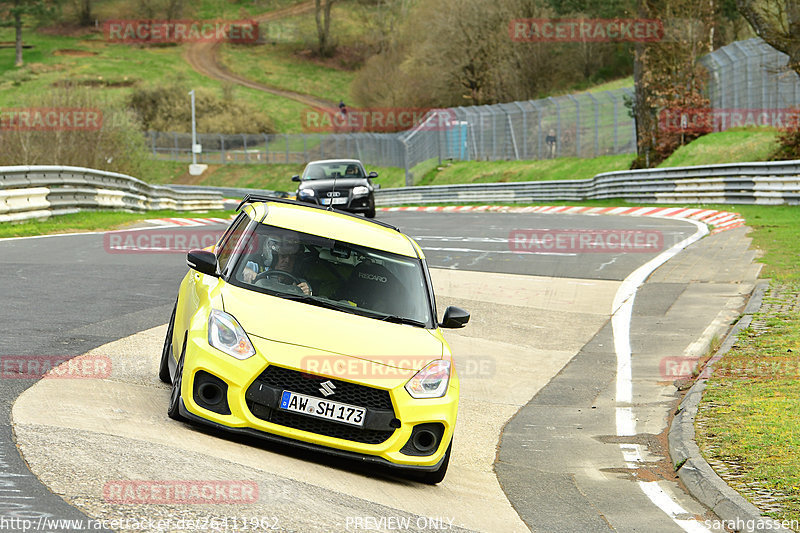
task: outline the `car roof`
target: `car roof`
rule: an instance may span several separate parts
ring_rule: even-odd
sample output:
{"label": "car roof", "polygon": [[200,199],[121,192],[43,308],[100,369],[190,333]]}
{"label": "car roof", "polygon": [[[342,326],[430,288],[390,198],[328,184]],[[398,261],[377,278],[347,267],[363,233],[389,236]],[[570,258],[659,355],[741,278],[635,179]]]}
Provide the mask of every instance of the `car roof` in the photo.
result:
{"label": "car roof", "polygon": [[327,159],[323,160],[317,160],[309,162],[306,166],[314,164],[323,163],[331,163],[350,164],[350,163],[363,165],[361,161],[356,159]]}
{"label": "car roof", "polygon": [[253,210],[246,210],[248,215],[261,223],[350,243],[414,258],[424,256],[418,245],[398,229],[391,226],[338,211],[309,206],[289,201],[264,200],[251,203]]}

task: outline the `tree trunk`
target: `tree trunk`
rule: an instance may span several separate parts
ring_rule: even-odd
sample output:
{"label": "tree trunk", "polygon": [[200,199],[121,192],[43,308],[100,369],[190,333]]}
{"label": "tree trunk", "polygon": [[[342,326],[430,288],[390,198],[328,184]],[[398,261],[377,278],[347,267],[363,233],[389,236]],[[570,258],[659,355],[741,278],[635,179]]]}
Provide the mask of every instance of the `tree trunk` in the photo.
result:
{"label": "tree trunk", "polygon": [[318,35],[318,52],[320,56],[326,57],[332,55],[333,49],[330,40],[330,28],[331,10],[335,0],[326,0],[323,7],[322,0],[315,0],[315,18]]}
{"label": "tree trunk", "polygon": [[14,15],[15,39],[15,66],[19,67],[23,66],[22,43],[22,26],[21,13],[15,12]]}
{"label": "tree trunk", "polygon": [[93,25],[93,20],[91,8],[91,0],[80,0],[79,19],[79,25],[86,27]]}

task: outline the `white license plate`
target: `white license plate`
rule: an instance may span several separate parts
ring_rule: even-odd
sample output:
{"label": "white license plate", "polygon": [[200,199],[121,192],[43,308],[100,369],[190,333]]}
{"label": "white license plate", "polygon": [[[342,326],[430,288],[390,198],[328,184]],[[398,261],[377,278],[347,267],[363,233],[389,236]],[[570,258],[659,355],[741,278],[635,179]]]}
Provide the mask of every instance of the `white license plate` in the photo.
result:
{"label": "white license plate", "polygon": [[337,198],[329,199],[331,198],[326,198],[321,200],[322,204],[325,205],[333,204],[334,205],[346,204],[348,200],[347,198]]}
{"label": "white license plate", "polygon": [[304,395],[289,391],[283,391],[280,404],[280,408],[283,410],[300,413],[328,420],[335,421],[359,427],[363,427],[366,409],[359,407],[319,398]]}

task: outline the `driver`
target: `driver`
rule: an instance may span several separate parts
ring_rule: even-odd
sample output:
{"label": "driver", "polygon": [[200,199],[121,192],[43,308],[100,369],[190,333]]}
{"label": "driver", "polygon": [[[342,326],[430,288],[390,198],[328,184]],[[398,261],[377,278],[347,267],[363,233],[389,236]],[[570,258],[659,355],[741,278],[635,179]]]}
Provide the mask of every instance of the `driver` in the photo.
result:
{"label": "driver", "polygon": [[277,274],[272,277],[282,283],[296,285],[305,295],[311,295],[311,286],[303,279],[304,261],[303,247],[297,238],[289,235],[284,235],[280,237],[270,237],[263,239],[259,253],[247,262],[242,274],[243,280],[248,283],[253,283],[258,275],[268,271],[283,272],[294,276],[299,282],[297,283],[286,275]]}

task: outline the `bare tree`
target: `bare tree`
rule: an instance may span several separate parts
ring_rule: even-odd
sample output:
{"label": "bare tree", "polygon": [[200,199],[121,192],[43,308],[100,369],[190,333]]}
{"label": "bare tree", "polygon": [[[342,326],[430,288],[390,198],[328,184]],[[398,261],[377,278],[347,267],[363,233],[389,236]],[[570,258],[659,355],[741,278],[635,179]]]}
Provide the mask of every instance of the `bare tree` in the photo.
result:
{"label": "bare tree", "polygon": [[336,0],[315,0],[315,17],[318,39],[318,52],[320,56],[329,57],[335,52],[336,45],[332,40],[330,34],[331,11],[332,7]]}
{"label": "bare tree", "polygon": [[671,27],[666,27],[664,39],[657,42],[636,42],[634,64],[635,97],[632,103],[636,126],[638,156],[633,167],[654,167],[682,144],[700,135],[685,135],[662,128],[659,122],[659,114],[680,109],[694,109],[708,107],[707,98],[703,95],[704,73],[697,63],[697,59],[708,51],[713,34],[707,28],[713,17],[713,4],[692,0],[640,0],[638,16],[642,18],[677,21]]}
{"label": "bare tree", "polygon": [[758,35],[773,47],[789,56],[789,67],[800,75],[800,3],[796,0],[736,0],[737,7],[742,16],[747,20]]}

